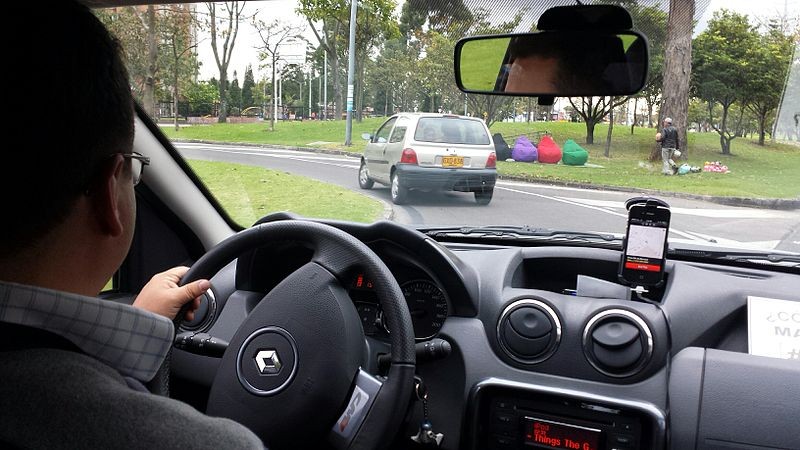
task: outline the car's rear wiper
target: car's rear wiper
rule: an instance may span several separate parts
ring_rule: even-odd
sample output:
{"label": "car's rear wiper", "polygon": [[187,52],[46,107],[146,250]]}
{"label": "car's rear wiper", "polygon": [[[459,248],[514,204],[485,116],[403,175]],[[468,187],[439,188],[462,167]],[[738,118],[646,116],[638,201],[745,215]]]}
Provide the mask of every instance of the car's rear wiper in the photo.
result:
{"label": "car's rear wiper", "polygon": [[800,267],[800,255],[792,255],[786,254],[765,252],[761,253],[757,252],[738,252],[726,251],[706,250],[684,249],[679,248],[675,249],[671,249],[669,253],[673,255],[688,256],[711,259],[738,262],[747,262],[768,263],[782,265],[792,267]]}
{"label": "car's rear wiper", "polygon": [[568,240],[603,241],[610,242],[619,241],[623,239],[610,233],[604,233],[573,231],[542,228],[534,228],[527,226],[462,226],[460,227],[442,227],[422,228],[418,230],[432,237],[457,236],[475,236],[510,239],[530,239],[528,238],[547,240],[553,239]]}

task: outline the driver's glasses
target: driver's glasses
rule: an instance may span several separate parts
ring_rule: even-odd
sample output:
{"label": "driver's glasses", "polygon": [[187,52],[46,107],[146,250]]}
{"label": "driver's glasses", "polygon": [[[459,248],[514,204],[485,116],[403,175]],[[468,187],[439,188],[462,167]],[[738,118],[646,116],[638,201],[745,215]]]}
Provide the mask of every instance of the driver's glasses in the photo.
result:
{"label": "driver's glasses", "polygon": [[122,154],[123,157],[131,160],[132,165],[131,170],[133,182],[134,186],[138,185],[141,180],[144,169],[144,165],[145,166],[150,164],[150,158],[142,155],[136,152],[133,152],[129,154]]}

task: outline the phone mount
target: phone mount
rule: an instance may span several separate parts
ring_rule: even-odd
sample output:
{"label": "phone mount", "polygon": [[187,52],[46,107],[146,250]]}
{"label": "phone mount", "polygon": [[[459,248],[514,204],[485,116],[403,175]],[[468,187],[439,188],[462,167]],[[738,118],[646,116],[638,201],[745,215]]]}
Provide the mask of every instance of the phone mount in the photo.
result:
{"label": "phone mount", "polygon": [[668,209],[670,208],[669,204],[662,200],[657,198],[651,197],[641,196],[639,197],[634,197],[627,200],[625,204],[626,210],[630,211],[631,207],[634,205],[642,204],[646,207],[663,207]]}
{"label": "phone mount", "polygon": [[[641,279],[635,280],[627,278],[624,274],[626,273],[624,269],[627,262],[630,227],[629,225],[623,243],[623,251],[620,257],[618,273],[618,278],[620,282],[628,285],[639,295],[643,292],[647,292],[647,288],[660,286],[663,282],[663,265],[666,260],[667,245],[665,237],[664,247],[659,277],[656,281],[648,278],[648,282]],[[670,209],[669,204],[663,200],[657,198],[645,196],[629,198],[625,203],[626,210],[628,211],[628,221],[630,226],[632,215],[631,209],[636,205],[644,209],[646,215],[650,214],[654,215],[657,210]]]}

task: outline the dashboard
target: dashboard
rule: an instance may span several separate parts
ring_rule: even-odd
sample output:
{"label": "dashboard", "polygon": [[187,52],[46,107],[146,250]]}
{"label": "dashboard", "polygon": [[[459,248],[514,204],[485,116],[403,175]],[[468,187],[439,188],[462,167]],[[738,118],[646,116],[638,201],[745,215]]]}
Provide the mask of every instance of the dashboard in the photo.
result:
{"label": "dashboard", "polygon": [[[727,266],[695,261],[668,261],[664,286],[628,299],[576,296],[577,279],[586,276],[615,283],[619,250],[558,246],[521,247],[501,245],[438,242],[409,228],[385,221],[367,225],[326,221],[360,239],[381,258],[398,281],[411,313],[416,338],[420,344],[435,338],[447,341],[453,351],[441,357],[417,362],[417,374],[427,387],[427,403],[412,402],[404,428],[398,438],[398,448],[418,431],[418,423],[427,417],[436,433],[442,433],[441,448],[643,449],[648,448],[800,448],[796,420],[800,413],[800,362],[747,355],[747,298],[754,295],[800,302],[800,274],[763,268]],[[212,280],[214,300],[205,299],[207,313],[191,326],[228,341],[253,307],[277,282],[310,258],[310,253],[296,242],[282,246],[256,250],[226,267]],[[355,271],[342,282],[355,306],[368,342],[370,372],[379,372],[378,358],[387,352],[391,324],[385,321],[374,292],[374,283],[368,273]],[[176,350],[173,360],[174,375],[198,386],[211,386],[219,360]]]}

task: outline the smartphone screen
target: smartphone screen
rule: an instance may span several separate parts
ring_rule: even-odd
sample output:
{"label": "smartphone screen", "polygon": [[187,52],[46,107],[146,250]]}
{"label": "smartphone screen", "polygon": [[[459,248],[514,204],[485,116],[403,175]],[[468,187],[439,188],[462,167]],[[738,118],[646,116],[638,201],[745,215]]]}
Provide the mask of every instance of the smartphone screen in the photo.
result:
{"label": "smartphone screen", "polygon": [[630,208],[627,234],[620,273],[621,277],[630,283],[642,285],[657,285],[662,281],[665,260],[666,242],[669,227],[670,213],[669,209],[661,207],[648,207],[635,205]]}

